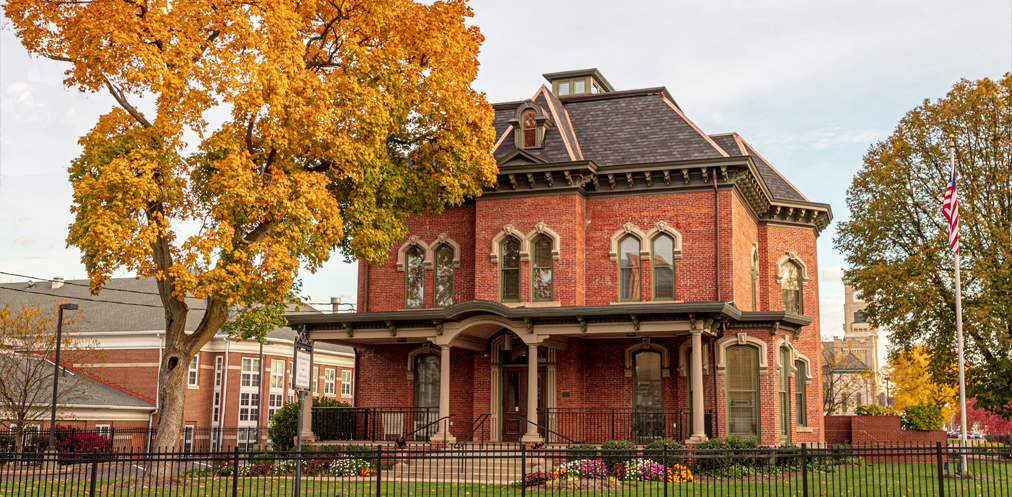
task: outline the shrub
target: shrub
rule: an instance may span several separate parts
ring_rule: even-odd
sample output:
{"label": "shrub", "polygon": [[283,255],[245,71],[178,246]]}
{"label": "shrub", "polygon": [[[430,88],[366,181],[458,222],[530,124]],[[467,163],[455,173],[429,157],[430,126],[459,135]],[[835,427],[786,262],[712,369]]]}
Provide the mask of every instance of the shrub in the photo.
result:
{"label": "shrub", "polygon": [[706,454],[696,460],[699,471],[715,476],[737,477],[742,471],[736,470],[729,473],[730,469],[736,466],[747,468],[764,464],[764,460],[751,453],[746,454],[735,457],[733,451],[740,451],[751,450],[761,448],[757,437],[750,435],[745,436],[737,434],[732,434],[724,439],[711,439],[701,443],[697,448],[705,450],[717,450],[728,451],[724,453]]}
{"label": "shrub", "polygon": [[572,444],[567,449],[567,461],[569,462],[587,459],[593,459],[597,457],[598,450],[596,445],[590,444]]}
{"label": "shrub", "polygon": [[943,417],[941,410],[936,406],[930,403],[923,403],[918,405],[906,407],[903,411],[901,422],[901,428],[905,430],[913,430],[930,431],[942,429]]}
{"label": "shrub", "polygon": [[991,442],[1000,443],[1006,445],[1012,445],[1012,434],[1006,433],[997,433],[993,434],[987,434],[985,437],[986,441]]}
{"label": "shrub", "polygon": [[510,483],[510,486],[517,487],[522,486],[526,488],[534,487],[545,484],[556,479],[556,476],[550,472],[537,471],[537,472],[530,473],[525,475],[522,481]]}
{"label": "shrub", "polygon": [[855,414],[861,416],[894,416],[899,414],[896,410],[890,407],[871,404],[866,404],[857,407],[855,410]]}
{"label": "shrub", "polygon": [[[684,444],[674,439],[657,439],[648,444],[645,448],[649,451],[654,451],[649,459],[655,462],[662,463],[664,462],[661,452],[666,448],[670,451],[674,451],[681,450],[685,448]],[[668,454],[668,460],[669,464],[672,460],[676,460],[681,454]]]}
{"label": "shrub", "polygon": [[[611,471],[618,462],[630,461],[636,457],[636,446],[632,441],[626,440],[611,440],[602,444],[602,460]],[[609,454],[610,450],[614,453]]]}
{"label": "shrub", "polygon": [[[297,427],[299,406],[299,402],[292,402],[285,405],[269,419],[268,435],[275,449],[284,451],[293,450]],[[325,397],[313,397],[313,407],[350,407],[350,404]],[[319,416],[315,411],[312,418],[315,432]]]}

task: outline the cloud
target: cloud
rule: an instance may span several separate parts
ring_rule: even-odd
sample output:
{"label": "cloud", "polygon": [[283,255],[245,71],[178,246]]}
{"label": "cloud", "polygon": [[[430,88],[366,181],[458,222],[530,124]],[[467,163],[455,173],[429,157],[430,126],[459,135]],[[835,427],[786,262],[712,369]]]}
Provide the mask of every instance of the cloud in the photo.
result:
{"label": "cloud", "polygon": [[27,223],[31,221],[33,219],[30,217],[26,216],[22,216],[16,219],[20,223]]}
{"label": "cloud", "polygon": [[356,302],[357,300],[357,292],[353,292],[351,293],[346,293],[339,295],[343,302]]}
{"label": "cloud", "polygon": [[825,266],[819,268],[819,282],[841,283],[844,275],[844,271],[846,268],[842,266]]}
{"label": "cloud", "polygon": [[14,241],[13,245],[20,245],[27,248],[28,247],[35,242],[34,236],[19,235]]}
{"label": "cloud", "polygon": [[843,332],[844,318],[844,295],[820,295],[819,309],[820,323],[820,331],[823,337],[834,336],[842,336]]}

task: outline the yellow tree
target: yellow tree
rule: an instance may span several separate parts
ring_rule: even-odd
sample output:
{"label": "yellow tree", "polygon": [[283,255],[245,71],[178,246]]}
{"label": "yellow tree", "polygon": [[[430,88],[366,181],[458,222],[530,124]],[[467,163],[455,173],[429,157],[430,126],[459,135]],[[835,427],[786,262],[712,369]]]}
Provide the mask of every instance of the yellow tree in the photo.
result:
{"label": "yellow tree", "polygon": [[[49,418],[54,398],[52,388],[55,369],[52,361],[57,341],[55,310],[61,303],[54,303],[48,312],[33,303],[16,309],[5,303],[0,309],[0,419],[6,419],[15,425],[15,450],[20,453],[24,440],[24,430],[26,426]],[[81,338],[78,332],[76,313],[64,314],[60,344],[65,353],[75,351],[93,351],[94,344]],[[80,375],[61,376],[56,399],[58,409],[62,411],[61,405],[74,400],[85,388]]]}
{"label": "yellow tree", "polygon": [[923,345],[916,345],[908,351],[903,351],[895,354],[889,361],[889,371],[892,393],[894,400],[894,408],[900,412],[907,407],[926,403],[930,403],[940,408],[945,419],[950,419],[957,410],[956,406],[958,394],[958,390],[955,385],[949,384],[932,372],[930,367],[931,357]]}
{"label": "yellow tree", "polygon": [[[185,363],[220,329],[247,337],[260,337],[280,320],[284,302],[298,289],[299,268],[315,271],[336,248],[348,259],[383,260],[391,243],[405,236],[404,220],[411,214],[435,212],[476,194],[494,179],[492,108],[470,85],[476,75],[481,33],[464,22],[472,13],[463,0],[436,1],[428,5],[402,0],[335,1],[101,0],[89,1],[9,0],[3,10],[29,52],[68,63],[65,84],[85,92],[108,91],[118,104],[80,141],[83,151],[70,167],[76,217],[67,241],[81,248],[94,293],[118,269],[156,277],[166,319],[165,353],[159,374],[160,421],[154,445],[171,448],[178,441],[185,391]],[[182,298],[188,294],[204,300],[204,314],[193,334],[183,332],[189,309]],[[204,113],[215,106],[230,113],[221,125],[210,125]],[[153,101],[153,112],[143,113],[136,104],[141,96]]]}

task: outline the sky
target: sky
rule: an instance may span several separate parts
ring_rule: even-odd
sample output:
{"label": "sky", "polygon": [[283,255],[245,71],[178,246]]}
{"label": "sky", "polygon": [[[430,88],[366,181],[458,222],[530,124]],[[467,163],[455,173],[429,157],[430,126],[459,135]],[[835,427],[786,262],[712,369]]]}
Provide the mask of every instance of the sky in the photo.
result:
{"label": "sky", "polygon": [[[1012,69],[1012,2],[1004,0],[931,1],[760,1],[650,2],[628,1],[478,1],[471,2],[476,16],[468,22],[479,26],[484,36],[478,76],[473,85],[492,102],[528,99],[544,82],[543,73],[597,67],[617,90],[664,86],[694,123],[707,133],[738,132],[812,201],[831,204],[835,220],[818,238],[821,335],[842,335],[844,257],[832,245],[838,223],[848,219],[845,193],[869,146],[888,137],[904,114],[927,99],[941,98],[959,79],[999,78]],[[43,277],[86,278],[78,249],[65,246],[73,192],[65,170],[80,151],[77,141],[115,104],[108,94],[84,94],[62,87],[65,64],[29,56],[5,21],[0,36],[0,271]],[[336,254],[318,273],[303,275],[304,291],[314,301],[327,302],[331,296],[354,301],[357,267]],[[24,279],[0,274],[0,282]]]}

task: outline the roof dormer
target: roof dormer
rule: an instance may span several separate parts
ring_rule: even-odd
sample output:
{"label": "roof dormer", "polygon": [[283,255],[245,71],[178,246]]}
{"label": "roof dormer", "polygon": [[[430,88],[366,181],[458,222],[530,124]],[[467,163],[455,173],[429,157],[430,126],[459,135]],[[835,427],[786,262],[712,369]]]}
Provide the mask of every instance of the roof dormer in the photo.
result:
{"label": "roof dormer", "polygon": [[546,130],[553,125],[542,108],[538,105],[534,104],[532,100],[528,99],[517,109],[513,118],[508,121],[514,131],[516,149],[524,149],[541,148]]}
{"label": "roof dormer", "polygon": [[559,97],[563,97],[587,94],[594,94],[615,91],[611,85],[596,68],[543,74],[543,75],[552,85],[552,92]]}

